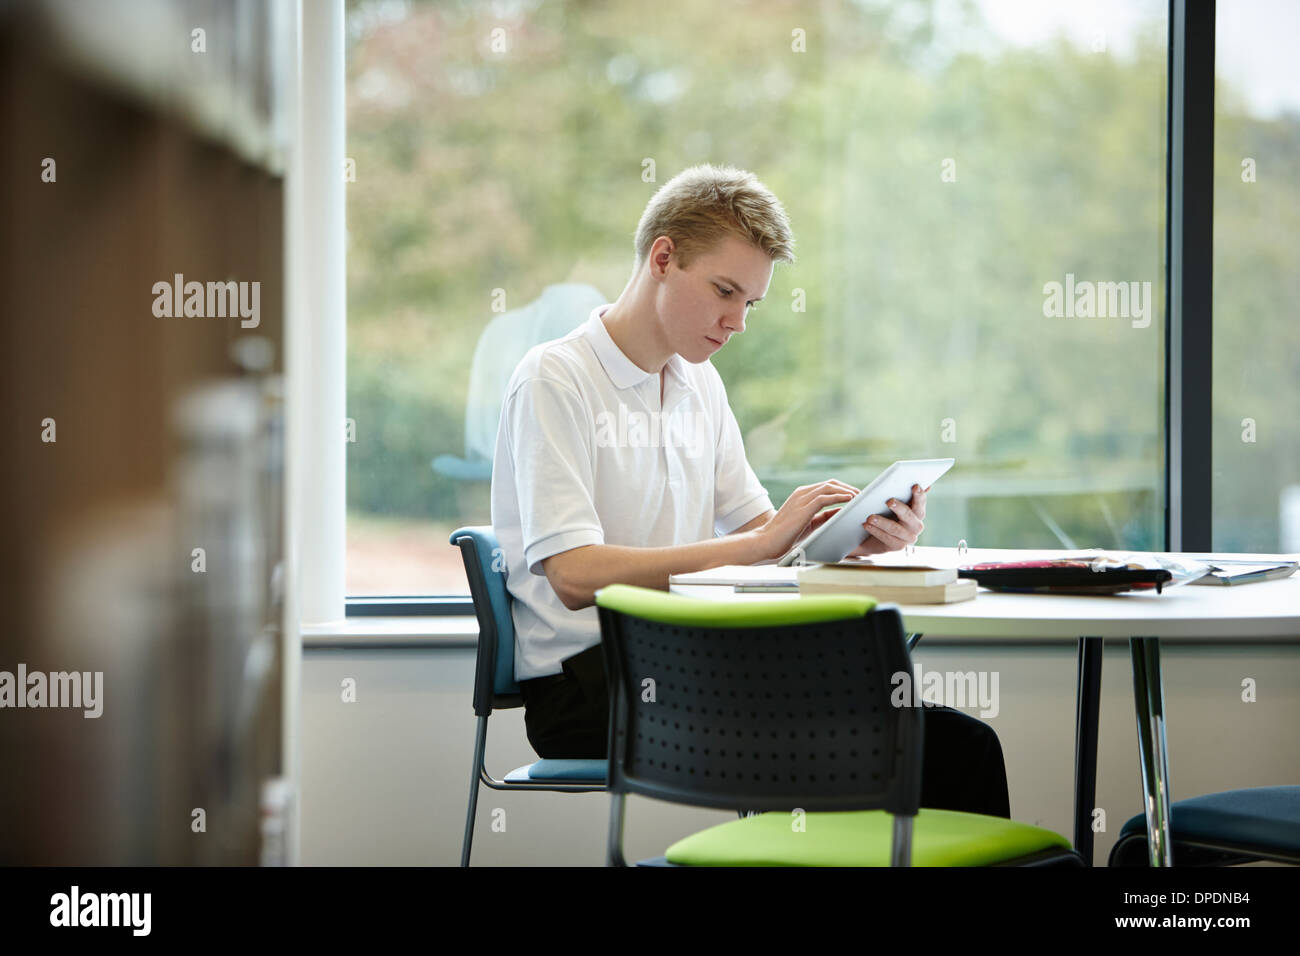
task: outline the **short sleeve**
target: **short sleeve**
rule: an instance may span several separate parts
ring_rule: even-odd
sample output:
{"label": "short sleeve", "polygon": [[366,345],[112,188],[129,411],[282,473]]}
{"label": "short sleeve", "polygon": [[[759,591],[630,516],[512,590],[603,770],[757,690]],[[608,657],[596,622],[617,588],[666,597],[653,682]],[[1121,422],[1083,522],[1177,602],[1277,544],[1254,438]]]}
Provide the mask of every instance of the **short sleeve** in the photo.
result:
{"label": "short sleeve", "polygon": [[717,385],[721,392],[715,468],[714,526],[716,535],[726,535],[773,509],[771,500],[747,461],[739,426],[726,398],[725,390],[718,379]]}
{"label": "short sleeve", "polygon": [[594,480],[592,436],[579,425],[593,418],[576,391],[562,383],[544,379],[526,379],[507,398],[502,415],[515,481],[525,561],[532,574],[544,575],[541,563],[545,558],[578,547],[604,543],[603,531],[594,504]]}

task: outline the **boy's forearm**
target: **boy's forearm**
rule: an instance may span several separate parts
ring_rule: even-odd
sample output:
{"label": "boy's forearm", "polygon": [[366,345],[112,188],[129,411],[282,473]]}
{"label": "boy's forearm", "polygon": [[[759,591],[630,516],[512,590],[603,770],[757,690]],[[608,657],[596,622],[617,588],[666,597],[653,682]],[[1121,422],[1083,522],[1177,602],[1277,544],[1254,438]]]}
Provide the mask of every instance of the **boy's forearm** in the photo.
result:
{"label": "boy's forearm", "polygon": [[669,587],[669,574],[702,570],[727,565],[753,564],[766,559],[765,544],[756,531],[746,531],[688,545],[648,548],[640,548],[609,545],[588,545],[554,557],[563,559],[553,576],[549,567],[547,576],[568,608],[575,610],[595,605],[594,591],[612,583],[622,583],[663,590]]}

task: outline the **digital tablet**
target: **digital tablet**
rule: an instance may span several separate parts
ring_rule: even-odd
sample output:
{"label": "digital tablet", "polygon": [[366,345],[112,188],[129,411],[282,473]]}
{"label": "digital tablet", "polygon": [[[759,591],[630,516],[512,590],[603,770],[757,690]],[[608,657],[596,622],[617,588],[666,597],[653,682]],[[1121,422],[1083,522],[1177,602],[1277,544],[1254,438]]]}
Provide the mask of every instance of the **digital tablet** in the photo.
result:
{"label": "digital tablet", "polygon": [[862,525],[874,513],[896,520],[892,510],[886,503],[891,497],[907,504],[911,500],[913,483],[926,490],[955,464],[955,458],[896,461],[824,523],[777,561],[779,566],[812,563],[833,563],[841,561],[867,538],[869,533]]}

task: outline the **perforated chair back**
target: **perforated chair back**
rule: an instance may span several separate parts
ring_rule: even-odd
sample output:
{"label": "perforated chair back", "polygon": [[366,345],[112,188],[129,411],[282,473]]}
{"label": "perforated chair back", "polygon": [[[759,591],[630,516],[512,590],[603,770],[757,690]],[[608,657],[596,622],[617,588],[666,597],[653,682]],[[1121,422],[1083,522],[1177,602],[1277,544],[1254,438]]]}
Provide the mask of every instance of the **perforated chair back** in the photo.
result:
{"label": "perforated chair back", "polygon": [[510,595],[506,585],[506,566],[498,540],[490,526],[465,526],[451,533],[450,542],[460,548],[479,628],[473,703],[476,715],[485,716],[493,710],[523,706],[521,692],[514,676],[514,648],[515,644]]}
{"label": "perforated chair back", "polygon": [[836,811],[881,809],[911,818],[919,809],[923,715],[921,708],[891,706],[892,675],[912,672],[898,609],[861,596],[827,595],[772,602],[707,601],[615,584],[596,593],[611,699],[609,789],[615,793],[636,793],[671,802],[730,809],[742,807]]}

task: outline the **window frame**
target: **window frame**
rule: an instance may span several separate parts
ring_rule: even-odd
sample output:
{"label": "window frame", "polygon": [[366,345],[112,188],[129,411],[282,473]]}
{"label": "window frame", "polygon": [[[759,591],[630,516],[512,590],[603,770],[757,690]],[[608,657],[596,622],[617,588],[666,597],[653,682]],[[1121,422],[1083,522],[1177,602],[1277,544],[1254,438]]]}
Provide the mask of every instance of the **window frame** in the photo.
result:
{"label": "window frame", "polygon": [[[1167,70],[1165,292],[1165,413],[1164,418],[1165,488],[1164,527],[1165,551],[1212,551],[1212,421],[1213,391],[1212,310],[1215,35],[1216,0],[1169,0]],[[346,617],[474,615],[472,600],[466,595],[344,596]],[[336,67],[341,81],[344,69],[341,47]],[[328,517],[346,523],[346,503],[340,515]],[[344,381],[334,386],[345,391]]]}

